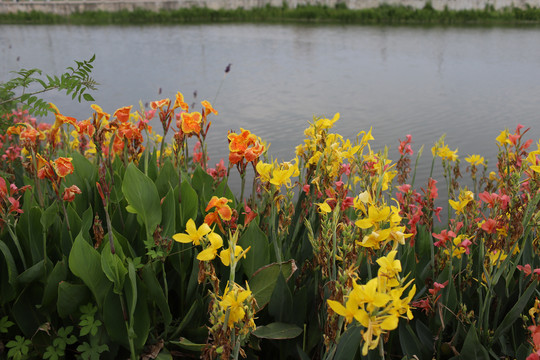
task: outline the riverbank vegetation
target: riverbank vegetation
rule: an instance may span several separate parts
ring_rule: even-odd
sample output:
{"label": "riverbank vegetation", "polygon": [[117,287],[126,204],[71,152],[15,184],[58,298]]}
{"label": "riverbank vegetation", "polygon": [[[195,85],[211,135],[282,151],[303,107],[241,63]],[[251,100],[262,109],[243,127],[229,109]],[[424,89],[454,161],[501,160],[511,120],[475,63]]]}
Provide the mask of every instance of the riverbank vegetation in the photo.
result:
{"label": "riverbank vegetation", "polygon": [[[21,87],[10,86],[1,102],[25,106],[3,112],[0,151],[0,359],[173,359],[190,357],[208,359],[412,359],[513,358],[534,360],[540,356],[540,240],[540,141],[527,139],[527,129],[519,124],[513,132],[505,128],[494,141],[498,162],[490,169],[479,154],[461,155],[441,138],[427,152],[433,168],[443,169],[443,179],[416,179],[415,170],[424,153],[408,133],[395,143],[400,155],[396,162],[387,157],[388,151],[374,152],[372,129],[362,129],[351,140],[331,132],[340,115],[309,120],[293,160],[272,159],[270,144],[246,129],[235,129],[224,135],[229,141],[226,158],[211,162],[206,153],[207,135],[220,113],[207,100],[190,107],[181,93],[151,102],[149,108],[125,106],[109,110],[92,103],[87,119],[74,119],[50,103],[49,122],[40,122],[31,115],[39,94],[19,98]],[[91,59],[77,63],[74,92],[87,99]],[[240,174],[241,192],[235,195],[227,186],[233,173]],[[443,208],[434,206],[441,190],[451,199]],[[40,72],[33,72],[24,82],[40,82]],[[443,210],[450,220],[442,224],[438,218]]]}
{"label": "riverbank vegetation", "polygon": [[511,25],[540,24],[540,9],[534,8],[521,9],[516,7],[496,10],[492,7],[487,7],[482,10],[453,10],[445,9],[441,11],[436,10],[428,3],[421,9],[415,9],[410,7],[385,5],[376,8],[357,10],[352,10],[341,7],[332,8],[325,6],[300,6],[296,8],[266,6],[262,8],[226,10],[215,10],[197,7],[175,10],[164,10],[157,12],[141,9],[130,11],[107,12],[103,11],[88,11],[64,16],[40,12],[22,12],[11,14],[0,14],[0,24],[73,24],[77,25],[134,24],[169,24],[202,23],[255,22],[278,23],[338,23],[375,25],[376,24],[401,25],[405,24],[418,25]]}

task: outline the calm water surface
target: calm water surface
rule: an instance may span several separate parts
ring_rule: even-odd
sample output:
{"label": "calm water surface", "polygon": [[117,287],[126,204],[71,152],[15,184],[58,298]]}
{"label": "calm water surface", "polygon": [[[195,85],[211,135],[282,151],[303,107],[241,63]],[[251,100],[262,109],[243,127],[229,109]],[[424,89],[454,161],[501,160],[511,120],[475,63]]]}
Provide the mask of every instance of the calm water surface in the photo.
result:
{"label": "calm water surface", "polygon": [[[460,156],[478,153],[492,160],[497,150],[494,139],[504,127],[513,130],[518,123],[531,126],[530,137],[537,141],[540,137],[540,28],[441,28],[275,25],[241,25],[149,26],[139,27],[21,26],[0,26],[0,81],[8,79],[10,70],[38,67],[47,73],[60,73],[75,60],[88,59],[96,53],[94,77],[101,85],[93,95],[105,111],[112,112],[118,107],[171,97],[180,89],[190,104],[194,100],[192,93],[197,92],[196,101],[209,99],[220,113],[213,121],[209,142],[211,163],[226,155],[226,134],[228,129],[246,128],[271,143],[271,155],[286,161],[293,156],[294,147],[303,140],[303,130],[314,115],[331,117],[336,111],[342,114],[335,131],[353,140],[358,132],[373,127],[375,149],[389,144],[392,158],[396,159],[398,139],[412,133],[415,150],[426,143],[426,151],[419,169],[419,177],[427,177],[431,163],[430,147],[445,132],[450,148],[458,147]],[[84,119],[92,113],[88,103],[72,103],[62,96],[53,95],[48,98],[56,104],[64,114]],[[224,69],[230,62],[232,71],[224,78]]]}

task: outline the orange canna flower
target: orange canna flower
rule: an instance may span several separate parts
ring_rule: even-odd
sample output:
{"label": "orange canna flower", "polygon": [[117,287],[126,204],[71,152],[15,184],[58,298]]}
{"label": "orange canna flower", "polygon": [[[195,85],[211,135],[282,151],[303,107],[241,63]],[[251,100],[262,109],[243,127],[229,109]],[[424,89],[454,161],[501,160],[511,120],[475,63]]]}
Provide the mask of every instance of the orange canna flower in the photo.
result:
{"label": "orange canna flower", "polygon": [[204,111],[205,115],[206,116],[211,113],[215,114],[213,115],[218,115],[218,113],[207,100],[205,100],[201,102],[202,106],[204,107]]}
{"label": "orange canna flower", "polygon": [[75,185],[72,185],[64,190],[63,196],[63,200],[68,202],[72,202],[74,199],[76,194],[80,194],[82,193],[80,189]]}
{"label": "orange canna flower", "polygon": [[228,204],[231,200],[224,197],[218,198],[217,196],[213,196],[206,207],[205,211],[209,211],[210,209],[215,208],[213,212],[206,215],[204,222],[210,226],[212,223],[217,223],[220,229],[224,232],[222,225],[221,220],[228,221],[232,220],[232,211]]}
{"label": "orange canna flower", "polygon": [[66,116],[58,112],[55,116],[55,122],[53,126],[53,128],[59,128],[64,124],[69,124],[73,126],[78,130],[77,120],[75,118]]}
{"label": "orange canna flower", "polygon": [[54,177],[54,170],[51,165],[50,161],[49,161],[44,158],[39,154],[36,154],[37,162],[37,172],[38,178],[43,179],[48,178],[52,180]]}
{"label": "orange canna flower", "polygon": [[52,165],[57,175],[62,178],[69,174],[73,173],[74,169],[74,168],[71,162],[73,158],[59,157],[53,163],[52,161]]}
{"label": "orange canna flower", "polygon": [[241,133],[239,134],[232,132],[228,134],[229,144],[229,148],[230,152],[239,152],[243,154],[250,145],[254,144],[256,140],[256,136],[249,131],[250,130],[245,130],[241,128]]}
{"label": "orange canna flower", "polygon": [[28,124],[24,124],[26,125],[26,129],[20,132],[19,137],[21,141],[28,142],[34,144],[36,143],[37,139],[43,140],[46,138],[44,134]]}
{"label": "orange canna flower", "polygon": [[246,149],[244,156],[245,156],[246,161],[251,162],[257,159],[265,150],[265,146],[258,141],[257,140],[253,146]]}
{"label": "orange canna flower", "polygon": [[170,99],[166,98],[158,101],[154,101],[150,103],[151,108],[155,110],[156,109],[161,109],[164,107],[168,107],[170,104]]}
{"label": "orange canna flower", "polygon": [[117,118],[119,121],[123,123],[128,121],[130,116],[130,111],[132,107],[133,106],[127,106],[118,109],[114,112],[113,116]]}
{"label": "orange canna flower", "polygon": [[109,120],[110,118],[110,114],[104,112],[100,106],[96,104],[93,104],[92,103],[91,108],[96,112],[98,121],[99,121],[103,118],[105,118],[105,120]]}
{"label": "orange canna flower", "polygon": [[11,135],[15,134],[16,135],[20,135],[21,132],[24,131],[25,128],[24,125],[18,125],[14,126],[10,126],[7,130],[7,135]]}
{"label": "orange canna flower", "polygon": [[175,102],[173,106],[173,110],[179,107],[183,110],[188,112],[189,108],[188,104],[184,102],[184,98],[182,93],[178,92],[177,93]]}
{"label": "orange canna flower", "polygon": [[49,105],[52,110],[55,114],[60,114],[58,107],[54,104],[53,103],[49,103]]}
{"label": "orange canna flower", "polygon": [[113,148],[114,153],[118,154],[122,153],[122,152],[124,148],[124,142],[120,136],[114,137]]}
{"label": "orange canna flower", "polygon": [[241,162],[243,158],[243,154],[238,152],[230,152],[229,155],[229,162],[234,165]]}
{"label": "orange canna flower", "polygon": [[95,128],[91,122],[89,121],[91,120],[84,120],[78,123],[79,131],[78,131],[80,135],[86,134],[87,135],[90,137],[92,137],[93,136],[95,132]]}
{"label": "orange canna flower", "polygon": [[182,131],[186,134],[194,133],[198,135],[201,130],[201,125],[202,117],[201,113],[197,112],[190,113],[181,113],[181,117],[182,121],[181,126]]}

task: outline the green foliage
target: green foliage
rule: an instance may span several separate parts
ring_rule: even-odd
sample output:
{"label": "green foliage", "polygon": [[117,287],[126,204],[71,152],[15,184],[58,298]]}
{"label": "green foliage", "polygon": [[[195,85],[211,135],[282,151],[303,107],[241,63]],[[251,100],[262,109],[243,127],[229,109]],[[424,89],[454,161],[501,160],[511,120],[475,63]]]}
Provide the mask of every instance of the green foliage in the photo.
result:
{"label": "green foliage", "polygon": [[480,10],[435,10],[429,1],[423,8],[415,9],[411,7],[391,5],[381,5],[376,8],[359,9],[359,10],[348,9],[343,1],[332,8],[322,5],[300,5],[295,8],[266,6],[247,10],[242,8],[234,9],[212,9],[199,7],[185,8],[174,10],[163,10],[156,12],[139,8],[130,11],[124,10],[114,12],[96,11],[87,11],[64,16],[39,12],[8,14],[0,14],[0,23],[73,24],[93,25],[102,24],[153,24],[157,23],[174,24],[191,23],[266,22],[271,23],[282,22],[303,22],[367,24],[417,24],[450,25],[493,25],[522,24],[535,25],[540,22],[540,9],[531,7],[524,9],[516,7],[510,7],[498,10],[490,7]]}
{"label": "green foliage", "polygon": [[53,110],[46,101],[38,97],[39,94],[52,90],[63,91],[73,99],[77,98],[79,102],[83,99],[87,101],[94,101],[93,97],[86,91],[91,90],[96,90],[97,82],[90,77],[95,57],[95,55],[88,60],[80,61],[75,61],[76,67],[68,67],[66,72],[59,76],[55,75],[48,75],[42,76],[42,71],[38,69],[24,69],[13,72],[16,76],[4,83],[0,83],[0,115],[8,113],[12,109],[19,107],[29,110],[29,113],[39,116],[44,116]]}
{"label": "green foliage", "polygon": [[14,340],[9,341],[5,346],[10,349],[7,354],[8,358],[16,360],[22,360],[28,358],[29,351],[32,344],[31,340],[30,340],[18,335],[16,335]]}

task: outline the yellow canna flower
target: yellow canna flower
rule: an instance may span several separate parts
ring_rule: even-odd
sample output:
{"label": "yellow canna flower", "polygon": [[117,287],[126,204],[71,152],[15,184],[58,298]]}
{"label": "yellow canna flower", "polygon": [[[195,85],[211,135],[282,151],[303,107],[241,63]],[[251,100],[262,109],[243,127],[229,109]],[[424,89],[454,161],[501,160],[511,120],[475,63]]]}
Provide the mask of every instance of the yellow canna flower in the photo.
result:
{"label": "yellow canna flower", "polygon": [[465,160],[473,166],[477,166],[482,164],[486,164],[484,162],[484,157],[483,157],[479,155],[470,155],[470,156],[465,158]]}
{"label": "yellow canna flower", "polygon": [[509,133],[509,131],[510,130],[506,129],[502,131],[501,132],[498,137],[497,135],[496,141],[500,144],[497,144],[500,146],[508,144],[510,145],[512,144],[508,137]]}
{"label": "yellow canna flower", "polygon": [[[224,266],[230,266],[231,260],[231,249],[229,248],[221,251],[219,256]],[[242,257],[246,258],[245,257],[247,252],[249,251],[250,247],[244,250],[241,246],[237,245],[234,248],[234,254],[235,252],[234,261],[237,262]]]}
{"label": "yellow canna flower", "polygon": [[198,254],[197,259],[201,261],[209,261],[213,260],[217,256],[217,252],[223,245],[223,241],[220,235],[212,231],[206,236],[210,242],[210,246]]}
{"label": "yellow canna flower", "polygon": [[374,205],[370,205],[368,212],[368,219],[362,219],[355,221],[355,225],[363,229],[368,229],[387,219],[390,214],[391,209],[387,206],[384,206],[380,209]]}
{"label": "yellow canna flower", "polygon": [[315,127],[320,130],[324,130],[332,128],[335,122],[340,119],[340,114],[338,113],[336,113],[332,119],[333,120],[331,120],[324,118],[320,119],[315,122]]}
{"label": "yellow canna flower", "polygon": [[227,324],[229,328],[233,328],[235,323],[237,323],[243,320],[245,315],[244,302],[253,295],[249,289],[245,290],[236,284],[233,285],[233,289],[229,288],[229,284],[226,285],[222,299],[219,303],[219,305],[222,309],[224,315],[222,317],[222,322],[226,321],[225,320],[225,315],[228,310],[229,314]]}
{"label": "yellow canna flower", "polygon": [[192,243],[195,245],[199,245],[201,240],[205,236],[211,232],[210,227],[204,222],[197,230],[197,228],[193,219],[189,219],[186,225],[186,233],[180,233],[173,235],[173,239],[178,242],[185,243]]}
{"label": "yellow canna flower", "polygon": [[270,182],[271,177],[271,173],[273,169],[274,165],[271,163],[265,163],[261,161],[259,161],[256,166],[256,170],[262,182]]}
{"label": "yellow canna flower", "polygon": [[325,213],[323,214],[329,213],[332,211],[330,205],[325,201],[322,203],[316,203],[316,204],[318,207],[318,212],[321,213]]}

